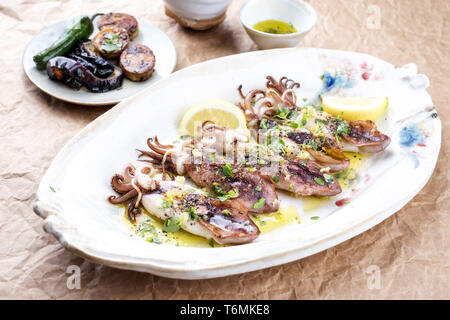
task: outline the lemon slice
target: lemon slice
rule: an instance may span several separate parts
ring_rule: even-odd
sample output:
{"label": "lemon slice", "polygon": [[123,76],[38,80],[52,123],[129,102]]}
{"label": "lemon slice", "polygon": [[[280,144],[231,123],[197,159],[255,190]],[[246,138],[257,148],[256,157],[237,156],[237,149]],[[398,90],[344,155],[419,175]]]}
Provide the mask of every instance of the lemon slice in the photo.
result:
{"label": "lemon slice", "polygon": [[380,118],[387,108],[389,103],[387,97],[361,98],[354,97],[348,98],[329,96],[321,96],[323,110],[328,113],[334,115],[339,115],[344,119],[349,121],[362,120],[370,120],[375,121]]}
{"label": "lemon slice", "polygon": [[250,135],[246,125],[246,120],[244,114],[239,107],[226,101],[218,100],[210,100],[196,105],[190,108],[184,115],[179,125],[178,130],[179,135],[194,135],[195,128],[200,125],[205,121],[209,120],[219,125],[231,130],[240,129],[243,134]]}

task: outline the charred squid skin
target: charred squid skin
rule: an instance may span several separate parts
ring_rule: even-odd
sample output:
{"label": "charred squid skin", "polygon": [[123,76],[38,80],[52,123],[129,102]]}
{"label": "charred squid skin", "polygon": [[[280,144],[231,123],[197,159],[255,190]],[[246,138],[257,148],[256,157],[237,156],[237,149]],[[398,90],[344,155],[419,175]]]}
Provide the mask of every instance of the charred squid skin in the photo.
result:
{"label": "charred squid skin", "polygon": [[369,120],[361,120],[349,122],[350,130],[349,135],[343,135],[343,139],[348,143],[352,145],[357,146],[360,151],[366,153],[377,153],[382,151],[386,149],[389,145],[391,141],[390,137],[382,133],[378,130],[376,125],[373,121]]}
{"label": "charred squid skin", "polygon": [[[341,171],[345,169],[350,165],[350,161],[345,155],[339,147],[329,139],[326,139],[325,141],[317,145],[317,151],[315,148],[311,147],[306,148],[306,151],[318,162],[322,165],[326,166],[330,168],[332,172],[337,172]],[[314,137],[312,133],[308,132],[290,132],[287,137],[294,142],[299,145],[311,145],[313,141],[317,141],[316,137]]]}
{"label": "charred squid skin", "polygon": [[[185,167],[189,176],[197,186],[207,188],[211,194],[222,195],[217,193],[218,187],[222,190],[224,194],[232,190],[238,190],[238,196],[229,200],[232,205],[241,208],[245,208],[248,212],[263,213],[276,212],[279,208],[279,202],[273,182],[267,177],[256,172],[249,172],[237,165],[232,165],[235,171],[234,177],[228,177],[224,176],[222,170],[223,164],[202,162],[204,163],[198,165],[192,164],[186,164]],[[261,206],[256,205],[257,201],[264,202]]]}
{"label": "charred squid skin", "polygon": [[[272,181],[267,177],[256,172],[250,172],[240,165],[234,164],[230,164],[235,172],[232,177],[225,176],[223,172],[223,167],[226,163],[220,160],[213,162],[203,161],[199,164],[195,164],[194,161],[187,161],[183,166],[188,175],[197,186],[207,188],[211,194],[215,194],[214,188],[221,187],[225,193],[237,188],[239,195],[235,198],[230,199],[230,202],[239,207],[243,207],[250,212],[261,213],[274,212],[279,209],[279,201]],[[152,163],[157,163],[161,164],[164,174],[168,170],[177,173],[176,165],[173,161],[170,152],[174,146],[160,144],[156,137],[153,139],[148,139],[147,143],[151,151],[138,150],[142,153],[139,157],[146,156],[150,157]],[[254,207],[258,201],[264,201],[264,205]]]}
{"label": "charred squid skin", "polygon": [[[182,228],[191,233],[207,238],[212,238],[217,242],[221,244],[240,244],[252,241],[258,237],[260,233],[258,228],[245,211],[241,212],[236,208],[231,206],[226,202],[221,202],[215,199],[200,193],[196,191],[185,194],[176,199],[172,198],[172,205],[168,208],[167,206],[163,207],[162,204],[166,196],[165,192],[160,188],[144,196],[142,200],[144,206],[148,211],[162,219],[172,218],[173,217],[179,219]],[[171,183],[172,187],[181,191],[184,190],[182,186],[172,182],[168,182],[162,181],[161,186],[162,188]],[[193,211],[196,215],[191,215]]]}
{"label": "charred squid skin", "polygon": [[[182,228],[192,233],[208,238],[212,238],[217,242],[223,244],[237,244],[251,242],[261,233],[258,228],[248,215],[245,208],[238,208],[230,205],[231,201],[221,201],[206,195],[198,189],[194,189],[176,181],[166,181],[155,178],[155,173],[162,173],[153,165],[144,165],[136,167],[130,164],[125,167],[123,174],[115,174],[111,179],[111,188],[121,195],[117,196],[109,196],[108,201],[112,204],[118,204],[127,203],[127,213],[129,220],[133,223],[137,222],[136,217],[141,214],[141,204],[150,212],[162,219],[174,217],[180,222]],[[178,189],[170,197],[171,205],[167,206],[168,191]]]}
{"label": "charred squid skin", "polygon": [[309,160],[302,160],[300,163],[290,162],[288,166],[288,170],[292,175],[292,179],[297,183],[293,183],[292,192],[299,195],[306,196],[316,195],[317,196],[333,196],[342,192],[340,185],[334,177],[328,174],[327,179],[321,171],[322,167],[313,161]]}
{"label": "charred squid skin", "polygon": [[215,241],[221,244],[238,244],[252,241],[259,236],[260,231],[256,225],[248,215],[246,211],[242,212],[225,202],[218,201],[218,200],[196,194],[190,194],[181,201],[190,206],[194,206],[199,214],[200,220],[198,222],[213,233]]}

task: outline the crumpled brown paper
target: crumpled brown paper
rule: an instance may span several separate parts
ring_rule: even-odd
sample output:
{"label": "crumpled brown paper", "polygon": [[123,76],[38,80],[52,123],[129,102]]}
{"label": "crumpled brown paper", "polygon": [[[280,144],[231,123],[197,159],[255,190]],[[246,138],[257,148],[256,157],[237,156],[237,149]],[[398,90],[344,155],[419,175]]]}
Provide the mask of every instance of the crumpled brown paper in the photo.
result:
{"label": "crumpled brown paper", "polygon": [[[166,32],[174,42],[178,53],[178,69],[216,57],[255,50],[255,46],[247,36],[238,19],[238,11],[244,1],[233,0],[224,23],[210,31],[198,32],[183,29],[164,15],[162,1],[73,1],[6,0],[0,4],[0,29],[2,33],[0,44],[0,67],[2,79],[0,87],[0,298],[64,299],[69,298],[189,299],[234,299],[407,298],[450,299],[450,232],[449,143],[450,108],[448,96],[450,37],[450,1],[395,0],[308,0],[318,13],[318,23],[300,45],[357,51],[374,55],[400,66],[413,61],[432,81],[429,90],[443,123],[442,149],[436,169],[430,181],[420,193],[398,213],[372,229],[333,248],[299,261],[268,269],[224,278],[200,281],[172,280],[137,272],[118,270],[88,262],[66,251],[54,238],[42,230],[43,221],[32,212],[34,194],[42,176],[59,149],[76,133],[109,108],[78,106],[55,100],[39,90],[27,79],[22,69],[22,55],[27,42],[42,28],[62,19],[68,19],[77,14],[112,11],[126,12],[150,21]],[[67,267],[74,264],[81,268],[81,289],[69,290]],[[368,20],[378,9],[369,9],[370,4],[378,6],[380,14],[380,29],[368,29]],[[379,283],[373,282],[371,265],[379,268]]]}

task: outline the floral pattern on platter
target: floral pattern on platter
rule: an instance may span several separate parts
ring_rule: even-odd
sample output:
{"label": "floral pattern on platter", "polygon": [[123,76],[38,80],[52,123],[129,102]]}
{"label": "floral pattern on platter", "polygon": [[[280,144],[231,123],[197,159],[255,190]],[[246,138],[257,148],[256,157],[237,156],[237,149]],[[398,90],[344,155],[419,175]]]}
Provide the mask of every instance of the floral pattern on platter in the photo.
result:
{"label": "floral pattern on platter", "polygon": [[412,159],[414,163],[414,167],[417,168],[420,166],[420,157],[418,152],[417,147],[421,148],[426,147],[425,141],[428,136],[425,128],[423,123],[412,123],[402,128],[399,134],[399,138],[400,138],[399,142],[402,148],[406,149],[409,155]]}
{"label": "floral pattern on platter", "polygon": [[355,86],[359,80],[367,81],[372,80],[379,80],[383,78],[383,73],[375,69],[374,65],[366,62],[356,65],[348,61],[346,61],[339,66],[340,67],[331,65],[325,68],[321,78],[323,82],[323,88],[318,95],[331,94],[335,94],[342,89],[351,88]]}
{"label": "floral pattern on platter", "polygon": [[328,93],[334,93],[343,88],[352,88],[355,84],[355,80],[353,76],[347,72],[334,68],[327,68],[321,78],[324,84],[323,88],[319,95],[322,95]]}

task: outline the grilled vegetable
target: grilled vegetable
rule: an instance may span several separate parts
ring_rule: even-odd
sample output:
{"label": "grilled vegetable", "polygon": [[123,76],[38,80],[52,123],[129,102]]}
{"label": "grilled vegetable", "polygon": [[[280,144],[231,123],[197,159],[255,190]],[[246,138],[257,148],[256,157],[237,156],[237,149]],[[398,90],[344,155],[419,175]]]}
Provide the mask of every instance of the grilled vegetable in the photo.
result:
{"label": "grilled vegetable", "polygon": [[109,76],[113,73],[115,69],[113,65],[106,60],[99,56],[95,49],[90,40],[84,41],[79,41],[66,56],[80,63],[91,71],[95,75],[101,78],[105,78]]}
{"label": "grilled vegetable", "polygon": [[121,29],[125,29],[129,36],[130,40],[133,40],[137,36],[138,32],[138,23],[134,16],[122,13],[109,13],[101,16],[98,20],[97,25],[100,31],[106,28],[117,27]]}
{"label": "grilled vegetable", "polygon": [[80,63],[72,59],[65,57],[56,57],[47,62],[47,72],[50,78],[51,79],[60,81],[73,88],[78,89],[83,85],[92,92],[106,92],[117,88],[121,86],[123,78],[123,74],[121,68],[115,68],[114,72],[107,78],[103,79],[96,76],[87,68]]}
{"label": "grilled vegetable", "polygon": [[93,30],[93,24],[91,19],[87,16],[83,16],[70,28],[64,31],[64,33],[48,48],[40,52],[33,57],[33,61],[34,61],[38,69],[42,70],[46,68],[48,61],[53,58],[59,56],[66,54],[77,41],[83,39],[88,38],[92,34]]}
{"label": "grilled vegetable", "polygon": [[114,28],[108,28],[101,31],[94,37],[93,42],[95,49],[102,54],[101,55],[107,59],[114,59],[119,57],[122,52],[128,45],[130,40],[126,30],[122,29]]}
{"label": "grilled vegetable", "polygon": [[133,44],[123,51],[120,57],[120,66],[124,72],[125,76],[132,81],[144,81],[148,79],[152,74],[154,69],[155,63],[155,57],[151,49],[145,45],[139,44]]}

